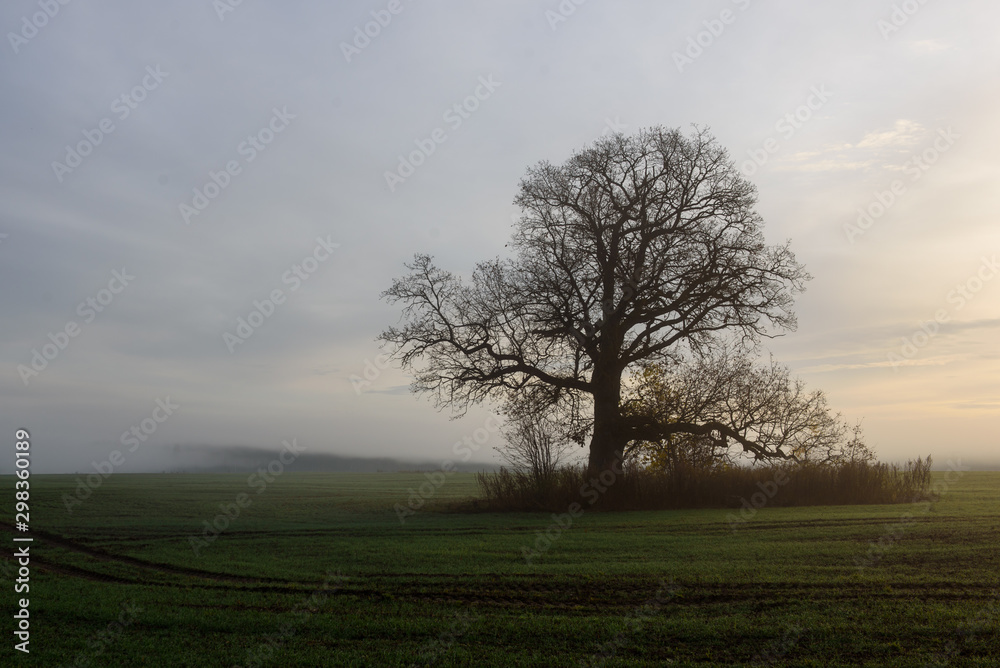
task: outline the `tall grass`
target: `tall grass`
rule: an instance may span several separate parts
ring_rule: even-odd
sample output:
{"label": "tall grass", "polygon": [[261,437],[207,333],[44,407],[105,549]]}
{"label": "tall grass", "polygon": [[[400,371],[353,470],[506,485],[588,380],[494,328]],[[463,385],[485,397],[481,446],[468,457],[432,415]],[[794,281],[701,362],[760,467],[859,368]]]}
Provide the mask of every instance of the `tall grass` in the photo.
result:
{"label": "tall grass", "polygon": [[481,510],[506,511],[541,511],[564,512],[573,503],[608,510],[642,510],[709,507],[736,508],[747,502],[759,507],[761,499],[769,506],[790,506],[905,503],[928,498],[931,461],[930,457],[909,462],[903,467],[883,463],[849,462],[834,464],[789,463],[705,469],[680,467],[670,472],[628,469],[619,475],[607,470],[601,477],[588,474],[584,466],[562,467],[545,476],[536,476],[527,471],[503,468],[493,473],[480,473],[477,477],[483,497],[473,506]]}

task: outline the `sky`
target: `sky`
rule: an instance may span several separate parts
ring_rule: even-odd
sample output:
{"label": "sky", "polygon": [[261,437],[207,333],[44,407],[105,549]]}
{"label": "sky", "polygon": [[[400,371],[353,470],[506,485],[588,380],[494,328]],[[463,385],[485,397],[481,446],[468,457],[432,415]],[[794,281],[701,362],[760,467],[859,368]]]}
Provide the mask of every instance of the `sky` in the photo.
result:
{"label": "sky", "polygon": [[860,419],[879,457],[893,462],[931,453],[937,462],[1000,461],[1000,283],[997,184],[1000,173],[1000,45],[995,38],[1000,8],[995,2],[722,0],[703,2],[561,0],[487,2],[187,0],[161,4],[10,0],[1,7],[0,128],[0,438],[7,443],[21,427],[31,431],[34,473],[84,471],[119,450],[125,471],[169,467],[172,446],[278,448],[293,439],[309,452],[440,461],[456,458],[455,443],[470,439],[462,457],[493,462],[499,440],[486,407],[456,419],[408,391],[408,376],[381,356],[375,337],[401,315],[378,297],[415,253],[430,253],[441,266],[460,273],[502,253],[517,211],[512,203],[520,177],[538,161],[562,162],[603,134],[652,127],[708,127],[758,189],[767,240],[790,244],[813,278],[795,304],[800,326],[765,346],[851,423]]}

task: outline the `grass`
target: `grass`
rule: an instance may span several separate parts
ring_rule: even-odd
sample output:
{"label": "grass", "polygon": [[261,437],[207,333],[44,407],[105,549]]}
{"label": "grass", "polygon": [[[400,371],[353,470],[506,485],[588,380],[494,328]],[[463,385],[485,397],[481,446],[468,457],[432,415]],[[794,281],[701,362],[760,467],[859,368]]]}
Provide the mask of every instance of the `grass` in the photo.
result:
{"label": "grass", "polygon": [[[732,509],[596,512],[586,509],[562,529],[549,513],[457,513],[445,511],[478,492],[474,474],[451,474],[418,511],[401,522],[395,509],[427,480],[423,474],[283,474],[258,495],[242,475],[113,475],[69,514],[61,498],[77,485],[74,476],[32,476],[31,655],[17,656],[18,665],[167,666],[439,666],[720,665],[873,666],[995,666],[1000,655],[1000,473],[932,474],[940,496],[934,504],[798,507],[764,506],[743,523],[732,523]],[[251,501],[219,536],[195,555],[189,539],[202,535],[203,523],[247,491]],[[0,515],[6,532],[13,518],[8,503]]]}

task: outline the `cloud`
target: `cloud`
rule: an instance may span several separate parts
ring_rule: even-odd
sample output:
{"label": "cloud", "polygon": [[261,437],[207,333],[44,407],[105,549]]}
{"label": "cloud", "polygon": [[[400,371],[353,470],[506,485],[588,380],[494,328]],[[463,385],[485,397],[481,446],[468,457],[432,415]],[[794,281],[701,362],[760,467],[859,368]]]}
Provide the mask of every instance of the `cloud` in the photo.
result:
{"label": "cloud", "polygon": [[930,39],[911,42],[908,45],[912,51],[921,54],[934,54],[949,50],[953,48],[949,43],[939,39]]}
{"label": "cloud", "polygon": [[800,161],[799,165],[783,167],[785,171],[790,170],[812,172],[847,171],[864,170],[875,164],[875,160],[855,161],[845,154],[841,154],[815,161],[808,161],[811,157],[820,155],[819,151],[806,154],[794,154],[788,158],[787,162]]}
{"label": "cloud", "polygon": [[854,148],[860,149],[879,148],[915,145],[927,134],[927,130],[920,124],[914,121],[904,119],[896,120],[892,130],[871,132],[866,135]]}
{"label": "cloud", "polygon": [[963,331],[973,329],[993,329],[1000,328],[1000,318],[989,318],[959,322],[952,321],[942,325],[942,331],[948,332],[957,331]]}
{"label": "cloud", "polygon": [[[926,347],[922,347],[914,358],[892,361],[887,358],[889,351],[900,355],[899,342],[901,338],[910,339],[916,331],[912,322],[891,322],[875,326],[833,330],[826,336],[813,342],[811,346],[814,350],[820,347],[836,350],[826,353],[819,352],[797,360],[806,366],[796,366],[796,373],[823,373],[836,371],[909,366],[942,366],[961,361],[975,360],[980,362],[997,357],[991,344],[980,344],[960,335],[973,330],[990,330],[1000,328],[1000,317],[965,321],[951,321],[940,324],[935,335]],[[934,350],[939,354],[929,356]]]}
{"label": "cloud", "polygon": [[921,358],[893,362],[886,360],[858,363],[826,364],[796,369],[797,373],[821,373],[845,370],[880,368],[899,366],[943,366],[962,359],[962,356],[939,356],[939,357],[920,359]]}
{"label": "cloud", "polygon": [[381,389],[366,390],[367,393],[394,395],[405,395],[410,393],[410,385],[406,384],[407,385],[398,385],[387,388]]}
{"label": "cloud", "polygon": [[950,404],[950,407],[961,410],[984,411],[991,412],[1000,411],[1000,402],[978,401],[972,401],[968,402],[958,402]]}
{"label": "cloud", "polygon": [[897,119],[890,129],[868,131],[857,143],[844,143],[828,145],[815,150],[798,152],[780,160],[779,168],[788,171],[822,172],[866,170],[879,167],[892,170],[899,169],[899,153],[917,146],[929,132],[921,123],[907,119]]}

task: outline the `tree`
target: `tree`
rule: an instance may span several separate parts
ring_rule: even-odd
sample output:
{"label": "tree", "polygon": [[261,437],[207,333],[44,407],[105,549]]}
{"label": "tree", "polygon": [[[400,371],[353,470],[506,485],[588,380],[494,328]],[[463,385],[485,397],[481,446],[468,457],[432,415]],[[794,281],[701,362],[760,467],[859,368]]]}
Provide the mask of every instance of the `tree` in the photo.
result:
{"label": "tree", "polygon": [[720,435],[729,432],[737,444],[748,441],[780,457],[823,464],[850,461],[870,461],[875,457],[863,440],[860,425],[851,426],[829,410],[824,392],[817,390],[808,393],[802,380],[792,380],[788,369],[772,360],[767,366],[757,365],[749,355],[724,350],[717,354],[694,359],[668,370],[659,364],[649,364],[638,373],[629,399],[624,402],[623,412],[634,419],[662,425],[681,423],[721,426],[704,434],[668,433],[664,439],[632,442],[625,455],[643,459],[653,469],[674,470],[681,466],[708,468],[722,464],[734,464],[738,455]]}
{"label": "tree", "polygon": [[520,397],[561,418],[565,434],[583,445],[589,439],[589,466],[593,471],[619,466],[629,443],[662,440],[676,434],[709,437],[720,443],[734,442],[758,458],[793,456],[767,441],[758,441],[714,415],[692,415],[683,421],[623,410],[623,375],[651,362],[670,367],[688,360],[710,359],[721,348],[735,343],[750,351],[764,338],[795,328],[792,301],[809,277],[786,244],[765,245],[754,186],[742,176],[725,151],[703,128],[688,134],[658,127],[629,136],[605,136],[558,166],[544,161],[526,171],[515,200],[522,212],[509,245],[514,255],[478,263],[468,281],[435,266],[431,257],[421,254],[382,296],[391,303],[403,303],[403,322],[379,335],[394,357],[415,374],[412,390],[430,394],[439,406],[450,405],[460,415],[470,404],[488,401],[508,403]]}
{"label": "tree", "polygon": [[572,444],[565,436],[557,421],[546,415],[539,415],[531,409],[508,412],[508,419],[502,431],[505,443],[497,448],[502,457],[516,469],[527,472],[533,481],[541,487],[548,481],[569,452]]}
{"label": "tree", "polygon": [[[661,440],[631,442],[625,452],[625,458],[644,468],[657,471],[674,472],[692,468],[706,470],[728,462],[729,448],[720,448],[718,444],[706,435],[672,434]],[[635,416],[650,415],[667,422],[681,420],[680,406],[686,402],[681,394],[682,383],[672,377],[661,364],[651,363],[640,370],[635,379],[636,383],[632,398],[624,402],[623,411],[626,415]]]}

